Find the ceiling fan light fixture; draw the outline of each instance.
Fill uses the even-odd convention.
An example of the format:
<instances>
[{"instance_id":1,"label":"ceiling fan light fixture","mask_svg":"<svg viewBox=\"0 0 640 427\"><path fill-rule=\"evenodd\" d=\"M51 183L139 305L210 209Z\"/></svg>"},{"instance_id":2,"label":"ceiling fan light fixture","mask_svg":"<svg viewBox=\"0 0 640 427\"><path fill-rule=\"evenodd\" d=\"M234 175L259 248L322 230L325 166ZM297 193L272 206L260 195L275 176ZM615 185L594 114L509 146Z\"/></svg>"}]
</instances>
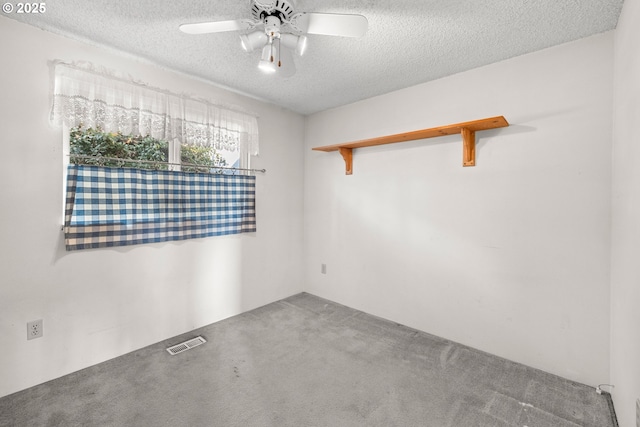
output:
<instances>
[{"instance_id":1,"label":"ceiling fan light fixture","mask_svg":"<svg viewBox=\"0 0 640 427\"><path fill-rule=\"evenodd\" d=\"M301 56L305 54L308 44L308 39L306 36L302 35L298 37L298 43L296 49L296 53Z\"/></svg>"},{"instance_id":2,"label":"ceiling fan light fixture","mask_svg":"<svg viewBox=\"0 0 640 427\"><path fill-rule=\"evenodd\" d=\"M263 49L261 59L258 65L259 69L268 74L274 73L278 69L275 62L275 56L273 51L275 50L274 46L270 43L265 45Z\"/></svg>"},{"instance_id":3,"label":"ceiling fan light fixture","mask_svg":"<svg viewBox=\"0 0 640 427\"><path fill-rule=\"evenodd\" d=\"M281 43L286 47L293 50L300 56L301 56L305 53L308 39L305 35L298 36L291 34L287 33L285 34L281 34L280 39Z\"/></svg>"},{"instance_id":4,"label":"ceiling fan light fixture","mask_svg":"<svg viewBox=\"0 0 640 427\"><path fill-rule=\"evenodd\" d=\"M277 70L275 63L268 61L261 60L259 63L258 68L262 71L267 74L272 74L276 72Z\"/></svg>"},{"instance_id":5,"label":"ceiling fan light fixture","mask_svg":"<svg viewBox=\"0 0 640 427\"><path fill-rule=\"evenodd\" d=\"M251 52L254 50L263 46L267 43L268 39L267 35L262 31L256 31L248 34L244 34L240 36L242 48L247 52Z\"/></svg>"}]
</instances>

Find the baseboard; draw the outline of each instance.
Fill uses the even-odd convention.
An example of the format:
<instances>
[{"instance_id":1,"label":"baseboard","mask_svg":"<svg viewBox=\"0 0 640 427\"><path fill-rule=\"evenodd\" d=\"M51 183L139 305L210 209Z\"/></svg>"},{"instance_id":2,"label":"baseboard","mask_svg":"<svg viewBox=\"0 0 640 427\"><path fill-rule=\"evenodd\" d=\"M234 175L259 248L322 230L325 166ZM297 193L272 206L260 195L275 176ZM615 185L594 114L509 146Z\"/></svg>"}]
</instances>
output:
<instances>
[{"instance_id":1,"label":"baseboard","mask_svg":"<svg viewBox=\"0 0 640 427\"><path fill-rule=\"evenodd\" d=\"M614 427L619 427L619 426L614 406L611 394L607 392L603 391L601 393L606 399L609 407L612 423Z\"/></svg>"}]
</instances>

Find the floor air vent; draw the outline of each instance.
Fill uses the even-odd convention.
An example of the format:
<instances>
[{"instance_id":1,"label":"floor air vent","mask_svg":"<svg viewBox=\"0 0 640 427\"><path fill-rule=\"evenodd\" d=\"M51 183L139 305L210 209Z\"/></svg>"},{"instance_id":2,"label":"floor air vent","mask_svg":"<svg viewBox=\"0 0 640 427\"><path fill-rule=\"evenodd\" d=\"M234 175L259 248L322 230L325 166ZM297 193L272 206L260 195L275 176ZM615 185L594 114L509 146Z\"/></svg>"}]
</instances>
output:
<instances>
[{"instance_id":1,"label":"floor air vent","mask_svg":"<svg viewBox=\"0 0 640 427\"><path fill-rule=\"evenodd\" d=\"M182 343L177 344L166 349L171 355L175 355L193 348L205 343L207 341L203 337L199 336L189 340Z\"/></svg>"}]
</instances>

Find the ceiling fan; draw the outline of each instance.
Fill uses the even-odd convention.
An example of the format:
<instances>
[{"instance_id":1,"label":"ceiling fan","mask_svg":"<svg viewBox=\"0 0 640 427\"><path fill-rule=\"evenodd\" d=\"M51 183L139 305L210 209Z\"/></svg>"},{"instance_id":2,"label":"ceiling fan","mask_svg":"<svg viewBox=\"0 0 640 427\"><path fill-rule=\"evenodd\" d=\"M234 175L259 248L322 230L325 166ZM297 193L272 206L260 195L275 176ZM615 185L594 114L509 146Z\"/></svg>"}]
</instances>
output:
<instances>
[{"instance_id":1,"label":"ceiling fan","mask_svg":"<svg viewBox=\"0 0 640 427\"><path fill-rule=\"evenodd\" d=\"M183 24L178 28L186 34L202 34L233 31L240 31L241 46L246 52L251 52L257 49L263 49L258 67L266 73L273 73L277 71L285 76L295 73L291 51L303 56L307 45L307 39L306 34L312 34L347 37L361 37L367 32L368 22L365 16L354 14L342 14L303 12L295 12L293 0L251 0L251 11L253 19L244 19Z\"/></svg>"}]
</instances>

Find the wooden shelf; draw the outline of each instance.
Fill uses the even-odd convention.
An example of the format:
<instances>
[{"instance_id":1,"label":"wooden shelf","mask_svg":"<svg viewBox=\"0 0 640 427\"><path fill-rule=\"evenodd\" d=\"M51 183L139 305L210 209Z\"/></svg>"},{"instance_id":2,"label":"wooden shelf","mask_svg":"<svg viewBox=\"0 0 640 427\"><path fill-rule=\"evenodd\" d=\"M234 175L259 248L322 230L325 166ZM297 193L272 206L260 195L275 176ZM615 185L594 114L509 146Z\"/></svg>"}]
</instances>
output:
<instances>
[{"instance_id":1,"label":"wooden shelf","mask_svg":"<svg viewBox=\"0 0 640 427\"><path fill-rule=\"evenodd\" d=\"M461 134L463 141L463 166L475 166L475 132L510 126L503 116L498 116L490 118L455 124L426 129L357 141L313 148L313 150L329 152L335 151L339 151L345 162L347 176L353 174L353 149L387 144L417 140L449 135L456 134Z\"/></svg>"}]
</instances>

